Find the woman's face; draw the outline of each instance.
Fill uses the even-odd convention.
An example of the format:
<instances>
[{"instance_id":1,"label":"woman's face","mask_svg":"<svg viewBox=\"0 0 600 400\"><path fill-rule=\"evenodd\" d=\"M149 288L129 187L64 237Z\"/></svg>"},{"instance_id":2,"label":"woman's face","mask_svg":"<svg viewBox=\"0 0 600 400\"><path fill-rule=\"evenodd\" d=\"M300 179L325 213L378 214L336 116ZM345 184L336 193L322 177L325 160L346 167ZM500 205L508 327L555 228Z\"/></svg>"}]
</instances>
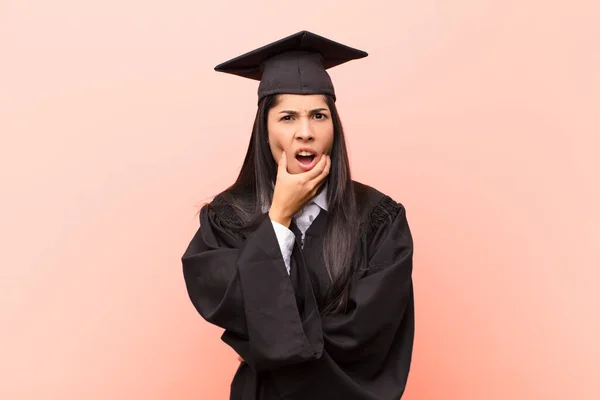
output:
<instances>
[{"instance_id":1,"label":"woman's face","mask_svg":"<svg viewBox=\"0 0 600 400\"><path fill-rule=\"evenodd\" d=\"M333 146L334 130L331 114L324 97L320 95L299 95L285 94L279 96L277 105L269 110L268 117L268 137L270 148L277 164L280 159L283 151L287 157L288 172L292 174L298 174L312 169L323 154L329 154Z\"/></svg>"}]
</instances>

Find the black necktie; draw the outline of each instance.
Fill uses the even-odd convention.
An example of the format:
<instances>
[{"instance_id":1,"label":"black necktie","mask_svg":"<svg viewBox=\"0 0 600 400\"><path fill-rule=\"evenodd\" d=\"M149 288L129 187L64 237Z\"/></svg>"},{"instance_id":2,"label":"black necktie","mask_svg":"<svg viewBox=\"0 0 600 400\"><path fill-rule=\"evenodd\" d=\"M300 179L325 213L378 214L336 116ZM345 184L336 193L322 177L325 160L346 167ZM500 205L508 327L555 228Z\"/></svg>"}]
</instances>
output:
<instances>
[{"instance_id":1,"label":"black necktie","mask_svg":"<svg viewBox=\"0 0 600 400\"><path fill-rule=\"evenodd\" d=\"M296 257L299 257L294 245L294 249L290 255L290 277L293 285L296 286L298 278L297 274L296 261ZM301 239L301 233L299 229L293 220L288 228L294 233L296 240L296 244L300 247Z\"/></svg>"},{"instance_id":2,"label":"black necktie","mask_svg":"<svg viewBox=\"0 0 600 400\"><path fill-rule=\"evenodd\" d=\"M302 234L298 227L297 226L294 220L293 219L290 225L290 229L294 234L298 243L302 249Z\"/></svg>"}]
</instances>

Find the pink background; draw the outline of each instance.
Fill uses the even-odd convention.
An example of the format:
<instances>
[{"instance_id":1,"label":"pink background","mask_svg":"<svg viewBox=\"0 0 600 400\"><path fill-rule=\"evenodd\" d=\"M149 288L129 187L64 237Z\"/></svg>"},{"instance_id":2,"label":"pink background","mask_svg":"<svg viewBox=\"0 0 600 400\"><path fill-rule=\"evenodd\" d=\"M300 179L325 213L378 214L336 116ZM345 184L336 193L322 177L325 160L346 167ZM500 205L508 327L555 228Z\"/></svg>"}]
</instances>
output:
<instances>
[{"instance_id":1,"label":"pink background","mask_svg":"<svg viewBox=\"0 0 600 400\"><path fill-rule=\"evenodd\" d=\"M349 143L354 177L391 195L405 204L414 235L417 329L413 366L405 399L465 400L548 399L590 400L600 398L600 303L598 289L600 258L599 163L600 133L600 4L597 0L547 1L377 1L231 2L110 0L101 2L2 0L0 6L0 399L226 399L237 356L219 340L220 331L198 317L186 295L179 258L197 227L196 206L232 182L243 160L255 110L256 83L212 71L221 61L304 28L370 52L370 57L331 70Z\"/></svg>"}]
</instances>

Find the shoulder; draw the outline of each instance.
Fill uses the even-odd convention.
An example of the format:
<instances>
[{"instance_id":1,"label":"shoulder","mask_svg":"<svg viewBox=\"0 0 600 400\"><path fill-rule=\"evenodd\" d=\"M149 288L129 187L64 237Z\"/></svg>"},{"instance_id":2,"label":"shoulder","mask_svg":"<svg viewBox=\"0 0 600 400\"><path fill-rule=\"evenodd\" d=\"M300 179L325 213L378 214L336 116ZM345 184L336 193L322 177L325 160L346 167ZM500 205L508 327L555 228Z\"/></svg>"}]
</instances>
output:
<instances>
[{"instance_id":1,"label":"shoulder","mask_svg":"<svg viewBox=\"0 0 600 400\"><path fill-rule=\"evenodd\" d=\"M224 207L230 210L241 207L245 207L249 204L255 204L256 200L251 189L237 188L232 185L229 187L222 190L215 195L206 205L210 208Z\"/></svg>"},{"instance_id":2,"label":"shoulder","mask_svg":"<svg viewBox=\"0 0 600 400\"><path fill-rule=\"evenodd\" d=\"M210 202L205 204L201 211L201 222L203 217L207 222L213 226L218 226L230 233L244 238L248 237L254 229L258 227L264 218L264 214L255 215L255 211L256 201L250 191L233 190L229 188L218 193Z\"/></svg>"},{"instance_id":3,"label":"shoulder","mask_svg":"<svg viewBox=\"0 0 600 400\"><path fill-rule=\"evenodd\" d=\"M211 200L204 203L200 211L201 218L203 216L212 222L222 222L227 225L236 226L241 224L239 213L236 206L239 202L239 195L229 189L226 189L216 194Z\"/></svg>"},{"instance_id":4,"label":"shoulder","mask_svg":"<svg viewBox=\"0 0 600 400\"><path fill-rule=\"evenodd\" d=\"M357 207L360 212L368 214L377 213L387 213L393 215L398 213L404 210L404 205L396 199L372 186L356 181L352 181L357 203Z\"/></svg>"},{"instance_id":5,"label":"shoulder","mask_svg":"<svg viewBox=\"0 0 600 400\"><path fill-rule=\"evenodd\" d=\"M405 215L405 209L403 204L380 190L374 187L358 181L353 181L353 185L355 193L357 205L361 218L362 222L368 226L368 231L371 233L380 229L384 226L391 224L400 216Z\"/></svg>"}]
</instances>

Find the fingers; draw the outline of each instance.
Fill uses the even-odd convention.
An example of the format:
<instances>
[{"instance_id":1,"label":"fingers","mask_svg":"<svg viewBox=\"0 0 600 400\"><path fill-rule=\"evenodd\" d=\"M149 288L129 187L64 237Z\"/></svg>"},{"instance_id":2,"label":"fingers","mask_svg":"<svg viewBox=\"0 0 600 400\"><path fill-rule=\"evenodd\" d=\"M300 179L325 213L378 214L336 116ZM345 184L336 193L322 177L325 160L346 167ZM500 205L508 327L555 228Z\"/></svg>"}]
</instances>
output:
<instances>
[{"instance_id":1,"label":"fingers","mask_svg":"<svg viewBox=\"0 0 600 400\"><path fill-rule=\"evenodd\" d=\"M331 167L331 159L328 155L327 160L325 165L323 169L316 179L317 183L316 187L317 189L321 186L325 179L329 174Z\"/></svg>"},{"instance_id":2,"label":"fingers","mask_svg":"<svg viewBox=\"0 0 600 400\"><path fill-rule=\"evenodd\" d=\"M329 155L327 158L327 162L322 175L323 179L328 175L331 169L331 158Z\"/></svg>"},{"instance_id":3,"label":"fingers","mask_svg":"<svg viewBox=\"0 0 600 400\"><path fill-rule=\"evenodd\" d=\"M278 165L278 174L282 174L287 172L287 157L285 151L282 151L281 157L280 157Z\"/></svg>"},{"instance_id":4,"label":"fingers","mask_svg":"<svg viewBox=\"0 0 600 400\"><path fill-rule=\"evenodd\" d=\"M308 181L318 178L322 173L326 167L327 163L330 158L327 154L322 154L321 157L315 166L310 170L304 173Z\"/></svg>"},{"instance_id":5,"label":"fingers","mask_svg":"<svg viewBox=\"0 0 600 400\"><path fill-rule=\"evenodd\" d=\"M318 175L312 179L308 179L308 184L310 188L310 197L314 197L316 195L323 184L330 171L331 165L331 160L330 156L325 155L324 158L325 160L323 168L319 171L318 164L312 169L318 171Z\"/></svg>"},{"instance_id":6,"label":"fingers","mask_svg":"<svg viewBox=\"0 0 600 400\"><path fill-rule=\"evenodd\" d=\"M328 154L324 156L325 159L323 167L320 171L316 178L319 182L320 181L324 180L327 175L329 174L331 166L331 158ZM317 169L316 166L315 169Z\"/></svg>"}]
</instances>

